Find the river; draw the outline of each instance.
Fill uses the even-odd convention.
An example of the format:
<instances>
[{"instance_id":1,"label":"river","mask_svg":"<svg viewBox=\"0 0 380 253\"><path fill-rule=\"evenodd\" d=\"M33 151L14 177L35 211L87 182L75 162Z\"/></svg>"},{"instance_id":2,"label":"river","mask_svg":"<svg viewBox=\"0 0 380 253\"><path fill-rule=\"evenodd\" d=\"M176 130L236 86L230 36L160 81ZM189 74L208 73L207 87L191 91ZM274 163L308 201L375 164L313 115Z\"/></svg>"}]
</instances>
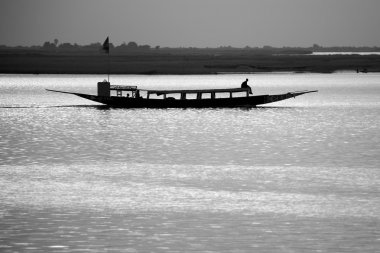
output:
<instances>
[{"instance_id":1,"label":"river","mask_svg":"<svg viewBox=\"0 0 380 253\"><path fill-rule=\"evenodd\" d=\"M96 94L96 83L106 77L99 75L0 75L0 252L276 252L375 252L380 246L380 73L363 74L350 73L316 74L270 73L266 74L184 75L127 75L111 76L111 84L136 85L144 89L193 88L219 88L238 87L247 77L255 94L270 94L309 89L319 92L251 109L111 109L72 95L47 92L45 88Z\"/></svg>"}]
</instances>

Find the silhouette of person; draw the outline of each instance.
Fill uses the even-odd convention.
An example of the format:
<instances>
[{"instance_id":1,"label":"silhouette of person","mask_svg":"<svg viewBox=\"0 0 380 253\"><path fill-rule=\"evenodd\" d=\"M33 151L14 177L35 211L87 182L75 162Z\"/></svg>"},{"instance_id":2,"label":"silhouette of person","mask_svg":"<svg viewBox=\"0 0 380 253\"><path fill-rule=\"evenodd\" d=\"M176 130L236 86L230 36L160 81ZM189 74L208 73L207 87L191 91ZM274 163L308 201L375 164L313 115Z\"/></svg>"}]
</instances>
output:
<instances>
[{"instance_id":1,"label":"silhouette of person","mask_svg":"<svg viewBox=\"0 0 380 253\"><path fill-rule=\"evenodd\" d=\"M252 91L251 87L248 85L248 79L247 79L241 84L241 88L249 88L249 94L253 94Z\"/></svg>"}]
</instances>

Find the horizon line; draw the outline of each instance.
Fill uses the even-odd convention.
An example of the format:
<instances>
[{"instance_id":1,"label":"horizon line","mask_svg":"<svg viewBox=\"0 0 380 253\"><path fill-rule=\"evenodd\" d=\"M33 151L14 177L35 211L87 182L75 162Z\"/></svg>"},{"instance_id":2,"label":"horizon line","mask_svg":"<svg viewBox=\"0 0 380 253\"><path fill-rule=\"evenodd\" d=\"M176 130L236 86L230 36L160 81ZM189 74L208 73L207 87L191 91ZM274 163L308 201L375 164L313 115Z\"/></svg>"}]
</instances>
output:
<instances>
[{"instance_id":1,"label":"horizon line","mask_svg":"<svg viewBox=\"0 0 380 253\"><path fill-rule=\"evenodd\" d=\"M109 44L115 47L119 47L124 45L127 46L131 43L135 43L136 47L148 46L151 48L156 48L187 49L208 49L223 48L242 49L246 48L255 49L260 49L271 48L275 49L292 48L306 49L339 48L380 48L378 45L373 46L363 45L358 46L356 45L340 45L328 46L322 45L315 43L310 46L287 46L289 45L277 46L268 45L256 46L249 45L243 46L224 45L214 46L205 46L201 47L195 46L163 46L159 45L153 46L149 44L139 44L135 41L131 41L127 43L123 42L119 44L115 44L110 41ZM53 42L47 41L44 42L40 45L18 45L0 44L0 47L19 48L23 48L44 47L44 43L49 43L57 48L64 44L69 44L69 45L82 47L86 46L97 45L97 44L102 45L102 42L92 42L88 44L79 44L75 42L74 43L68 42L59 43L58 39L56 44L53 39Z\"/></svg>"}]
</instances>

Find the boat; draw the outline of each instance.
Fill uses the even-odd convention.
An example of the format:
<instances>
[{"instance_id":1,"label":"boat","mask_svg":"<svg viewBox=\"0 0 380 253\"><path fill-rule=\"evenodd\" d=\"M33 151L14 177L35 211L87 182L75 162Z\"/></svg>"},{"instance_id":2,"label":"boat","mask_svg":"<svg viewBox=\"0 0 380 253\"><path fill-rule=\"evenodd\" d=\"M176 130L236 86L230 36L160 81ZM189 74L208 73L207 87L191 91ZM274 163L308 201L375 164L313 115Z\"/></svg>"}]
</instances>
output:
<instances>
[{"instance_id":1,"label":"boat","mask_svg":"<svg viewBox=\"0 0 380 253\"><path fill-rule=\"evenodd\" d=\"M73 92L62 91L47 89L48 91L71 94L112 107L131 108L223 108L246 107L255 107L258 105L271 103L291 98L308 93L317 92L317 90L288 92L288 93L273 95L261 95L251 96L251 89L247 84L248 79L242 83L241 88L213 89L181 90L152 90L140 89L136 86L111 85L109 81L109 56L108 58L108 79L97 83L97 95L93 95ZM103 44L102 49L109 55L110 51L109 37L107 37Z\"/></svg>"},{"instance_id":2,"label":"boat","mask_svg":"<svg viewBox=\"0 0 380 253\"><path fill-rule=\"evenodd\" d=\"M98 83L98 94L96 95L46 89L47 91L71 94L112 107L125 108L236 108L240 107L251 108L259 105L271 103L299 96L308 93L317 92L317 90L309 90L289 92L281 94L269 95L250 95L250 88L205 89L185 90L152 90L140 89L136 86L111 85L109 81L105 80Z\"/></svg>"}]
</instances>

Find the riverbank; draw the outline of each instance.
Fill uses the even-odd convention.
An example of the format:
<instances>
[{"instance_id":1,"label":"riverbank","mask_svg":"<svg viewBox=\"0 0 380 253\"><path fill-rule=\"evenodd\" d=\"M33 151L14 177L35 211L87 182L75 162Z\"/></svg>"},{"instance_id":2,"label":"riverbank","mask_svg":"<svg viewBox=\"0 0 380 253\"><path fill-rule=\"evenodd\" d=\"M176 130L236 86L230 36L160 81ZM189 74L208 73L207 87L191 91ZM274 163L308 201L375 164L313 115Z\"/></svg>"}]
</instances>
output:
<instances>
[{"instance_id":1,"label":"riverbank","mask_svg":"<svg viewBox=\"0 0 380 253\"><path fill-rule=\"evenodd\" d=\"M137 53L122 55L88 54L76 54L32 53L24 54L0 53L0 73L41 74L103 74L107 73L116 74L201 74L234 73L276 72L280 71L301 72L328 73L339 71L357 71L380 72L380 55L312 55L308 54L300 55L274 55L236 54L162 54Z\"/></svg>"}]
</instances>

